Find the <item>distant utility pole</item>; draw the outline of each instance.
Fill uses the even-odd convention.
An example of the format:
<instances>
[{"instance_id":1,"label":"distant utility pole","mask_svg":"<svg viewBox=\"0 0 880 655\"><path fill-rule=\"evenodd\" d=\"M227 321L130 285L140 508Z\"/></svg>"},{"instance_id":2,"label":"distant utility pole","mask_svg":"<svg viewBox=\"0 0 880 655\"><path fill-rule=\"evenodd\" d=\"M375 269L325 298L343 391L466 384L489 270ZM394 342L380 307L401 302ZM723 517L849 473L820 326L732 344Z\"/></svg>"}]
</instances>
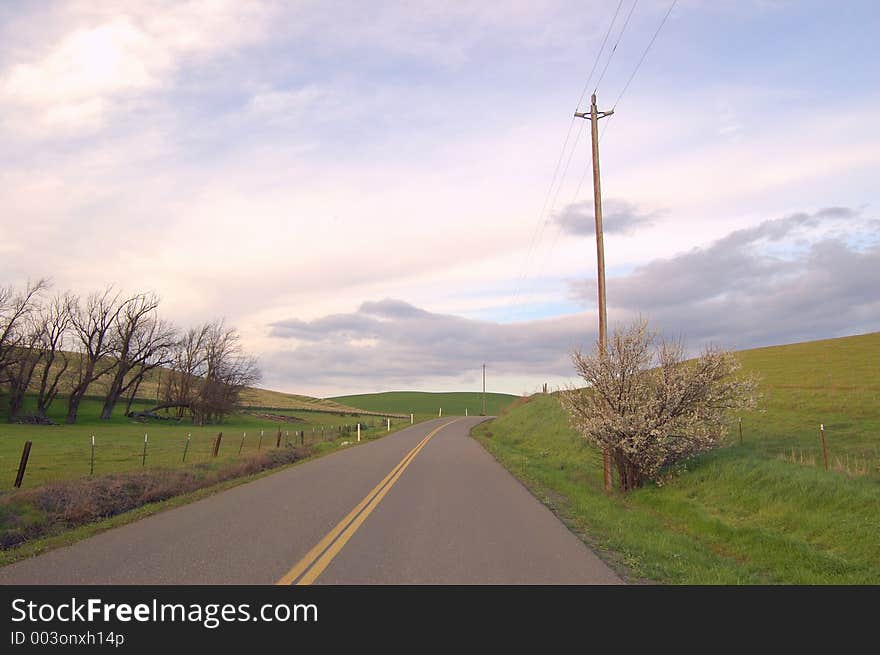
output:
<instances>
[{"instance_id":1,"label":"distant utility pole","mask_svg":"<svg viewBox=\"0 0 880 655\"><path fill-rule=\"evenodd\" d=\"M597 111L596 94L591 95L590 113L575 112L575 117L589 119L591 123L592 143L592 158L594 197L594 209L597 255L597 267L599 330L599 343L601 356L605 357L607 344L607 323L605 277L604 246L602 223L602 215L601 192L599 158L598 119L613 115L613 110L602 112ZM606 447L603 452L604 486L606 491L610 490L612 486L610 453Z\"/></svg>"},{"instance_id":2,"label":"distant utility pole","mask_svg":"<svg viewBox=\"0 0 880 655\"><path fill-rule=\"evenodd\" d=\"M486 383L485 381L486 365L487 364L483 363L482 368L482 380L483 384L482 391L482 414L480 415L486 416Z\"/></svg>"}]
</instances>

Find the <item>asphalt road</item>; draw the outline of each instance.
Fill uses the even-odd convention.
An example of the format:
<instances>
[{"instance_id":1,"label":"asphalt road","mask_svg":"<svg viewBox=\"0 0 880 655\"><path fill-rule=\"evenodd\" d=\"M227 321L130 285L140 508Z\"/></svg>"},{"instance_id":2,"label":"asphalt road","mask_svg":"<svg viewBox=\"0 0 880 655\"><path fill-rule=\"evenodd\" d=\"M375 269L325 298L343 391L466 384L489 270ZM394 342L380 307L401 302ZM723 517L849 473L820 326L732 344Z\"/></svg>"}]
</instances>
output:
<instances>
[{"instance_id":1,"label":"asphalt road","mask_svg":"<svg viewBox=\"0 0 880 655\"><path fill-rule=\"evenodd\" d=\"M622 580L467 434L480 418L442 419L416 425L368 444L350 448L100 534L67 547L0 568L0 584L502 584L616 584Z\"/></svg>"}]
</instances>

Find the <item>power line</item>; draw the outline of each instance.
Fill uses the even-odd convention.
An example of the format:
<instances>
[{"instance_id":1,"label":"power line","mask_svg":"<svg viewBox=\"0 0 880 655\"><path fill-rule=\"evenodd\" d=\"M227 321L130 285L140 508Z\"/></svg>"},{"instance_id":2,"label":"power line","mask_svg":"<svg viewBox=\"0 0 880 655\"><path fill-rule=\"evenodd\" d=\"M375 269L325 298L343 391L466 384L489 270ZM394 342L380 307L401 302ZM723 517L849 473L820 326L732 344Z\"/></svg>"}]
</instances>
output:
<instances>
[{"instance_id":1,"label":"power line","mask_svg":"<svg viewBox=\"0 0 880 655\"><path fill-rule=\"evenodd\" d=\"M596 83L594 90L595 94L598 90L598 88L602 81L612 59L629 23L635 9L638 3L638 0L634 0L619 34L618 35L614 45L609 54L608 60L607 60L600 76Z\"/></svg>"},{"instance_id":2,"label":"power line","mask_svg":"<svg viewBox=\"0 0 880 655\"><path fill-rule=\"evenodd\" d=\"M612 47L595 87L597 90L624 35L639 0L634 0ZM546 268L547 264L555 249L563 227L557 224L555 233L549 249L546 253L537 274L536 278L540 278ZM597 63L604 48L623 3L621 0L606 34L596 60ZM590 167L588 162L579 181L569 206L574 204L577 199ZM585 86L578 103L578 109L589 85L589 80ZM566 166L566 170L574 153L573 149ZM597 65L594 63L590 79ZM554 201L551 205L551 209L555 207L555 196ZM578 132L578 140L582 133ZM557 197L561 187L557 191ZM575 149L577 144L576 140Z\"/></svg>"},{"instance_id":3,"label":"power line","mask_svg":"<svg viewBox=\"0 0 880 655\"><path fill-rule=\"evenodd\" d=\"M555 207L556 199L564 183L568 168L583 130L583 123L579 129L574 144L567 160L558 184L556 185L559 168L565 156L566 150L576 118L572 117L557 163L534 230L527 253L519 272L515 289L512 306L516 307L522 285L528 277L527 273L528 265L537 244L541 241L546 223L545 217L548 209L548 202L552 196L553 200L549 207L550 214ZM587 92L596 69L623 4L624 0L619 0L618 4L604 37L578 101L575 111L579 109ZM552 192L556 186L556 193ZM620 35L617 40L619 44Z\"/></svg>"},{"instance_id":4,"label":"power line","mask_svg":"<svg viewBox=\"0 0 880 655\"><path fill-rule=\"evenodd\" d=\"M536 243L536 241L546 209L556 183L558 173L564 157L574 124L575 118L572 117L563 145L552 176L550 185L545 196L541 209L539 213L538 220L532 233L527 253L520 267L514 293L514 303L519 295L519 289L526 275L526 270Z\"/></svg>"},{"instance_id":5,"label":"power line","mask_svg":"<svg viewBox=\"0 0 880 655\"><path fill-rule=\"evenodd\" d=\"M646 57L676 4L678 0L672 0L672 1L668 9L658 27L644 51L639 61L630 76L613 106L616 107L628 89L638 71L645 60Z\"/></svg>"},{"instance_id":6,"label":"power line","mask_svg":"<svg viewBox=\"0 0 880 655\"><path fill-rule=\"evenodd\" d=\"M618 16L624 0L620 0L605 35L603 41L594 61L592 68L577 103L576 111L578 111L590 85L590 81L591 81L601 55L604 50L611 32Z\"/></svg>"},{"instance_id":7,"label":"power line","mask_svg":"<svg viewBox=\"0 0 880 655\"><path fill-rule=\"evenodd\" d=\"M648 53L653 45L675 6L678 0L672 0L672 1L656 30L629 77L626 83L612 106L612 110L615 109L627 91L636 75L646 58ZM612 120L609 119L602 131L600 138L605 134Z\"/></svg>"},{"instance_id":8,"label":"power line","mask_svg":"<svg viewBox=\"0 0 880 655\"><path fill-rule=\"evenodd\" d=\"M672 0L671 3L633 70L630 75L612 107L613 112L627 91L675 6L678 0ZM610 52L608 59L596 84L597 90L614 55L639 1L634 0L621 29ZM558 225L552 242L543 260L537 277L542 275L554 251L563 229L562 225ZM570 205L574 204L577 199L590 168L587 164L578 184ZM613 118L613 114L610 114L599 139L600 143ZM617 6L619 12L622 3Z\"/></svg>"}]
</instances>

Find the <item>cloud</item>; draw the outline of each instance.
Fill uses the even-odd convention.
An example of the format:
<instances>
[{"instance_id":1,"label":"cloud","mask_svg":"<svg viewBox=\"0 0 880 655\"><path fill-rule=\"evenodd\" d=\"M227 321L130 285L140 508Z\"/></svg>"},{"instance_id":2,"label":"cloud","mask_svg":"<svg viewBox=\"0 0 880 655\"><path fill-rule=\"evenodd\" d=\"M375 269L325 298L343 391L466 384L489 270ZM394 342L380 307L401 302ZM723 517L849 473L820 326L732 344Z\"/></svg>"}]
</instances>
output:
<instances>
[{"instance_id":1,"label":"cloud","mask_svg":"<svg viewBox=\"0 0 880 655\"><path fill-rule=\"evenodd\" d=\"M733 232L707 246L647 264L625 275L609 279L608 291L611 325L624 323L645 315L654 327L671 336L681 335L692 352L710 341L733 349L866 332L880 328L880 295L877 273L880 269L880 240L861 242L858 233L874 231L876 223L850 207L833 207L810 213L796 213ZM592 311L549 319L502 323L428 311L400 299L363 302L355 312L328 315L309 321L293 318L271 323L270 336L281 344L263 357L268 380L282 380L293 388L377 389L454 387L487 360L496 376L538 381L571 377L570 351L596 340L595 316ZM574 297L592 306L594 281L572 283ZM782 243L788 249L781 253L767 252Z\"/></svg>"},{"instance_id":2,"label":"cloud","mask_svg":"<svg viewBox=\"0 0 880 655\"><path fill-rule=\"evenodd\" d=\"M356 312L330 315L311 321L291 319L276 322L271 325L271 336L294 343L293 349L281 349L263 358L268 379L284 379L293 385L331 386L352 389L421 385L439 386L462 378L488 361L495 375L530 375L542 380L546 376L564 376L570 373L569 354L573 347L596 338L586 327L591 324L580 315L511 324L504 324L427 311L400 300L386 299L362 303Z\"/></svg>"},{"instance_id":3,"label":"cloud","mask_svg":"<svg viewBox=\"0 0 880 655\"><path fill-rule=\"evenodd\" d=\"M111 3L102 11L86 5L66 3L61 33L54 39L47 33L40 42L30 44L28 56L19 57L0 73L0 100L5 106L5 122L17 131L34 136L81 133L100 128L113 110L124 108L140 95L166 87L181 67L191 58L233 49L251 41L260 34L265 15L263 9L251 3L190 1L146 5L134 3Z\"/></svg>"},{"instance_id":4,"label":"cloud","mask_svg":"<svg viewBox=\"0 0 880 655\"><path fill-rule=\"evenodd\" d=\"M661 211L646 212L639 209L636 205L622 200L609 199L603 203L603 232L609 234L628 234L633 232L639 227L647 227L653 225L654 220L661 215ZM579 236L595 234L595 221L592 201L570 204L555 214L553 220L566 233Z\"/></svg>"},{"instance_id":5,"label":"cloud","mask_svg":"<svg viewBox=\"0 0 880 655\"><path fill-rule=\"evenodd\" d=\"M796 213L733 232L709 245L640 266L629 274L608 279L609 314L620 321L640 313L648 317L656 326L685 336L690 341L715 341L727 346L743 347L871 331L880 328L880 242L876 238L876 221L863 218L858 210L842 207L833 207L810 213ZM573 298L592 305L595 294L595 281L576 281L571 284Z\"/></svg>"}]
</instances>

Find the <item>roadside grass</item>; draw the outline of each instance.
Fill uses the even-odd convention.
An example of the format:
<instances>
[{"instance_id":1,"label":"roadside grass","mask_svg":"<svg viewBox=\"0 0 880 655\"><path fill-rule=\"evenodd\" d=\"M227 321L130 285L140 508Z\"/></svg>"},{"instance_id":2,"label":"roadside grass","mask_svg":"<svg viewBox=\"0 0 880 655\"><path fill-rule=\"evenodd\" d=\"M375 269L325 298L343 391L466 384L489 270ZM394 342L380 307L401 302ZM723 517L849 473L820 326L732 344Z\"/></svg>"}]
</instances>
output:
<instances>
[{"instance_id":1,"label":"roadside grass","mask_svg":"<svg viewBox=\"0 0 880 655\"><path fill-rule=\"evenodd\" d=\"M142 422L123 416L121 410L108 421L98 419L103 401L93 398L83 400L78 424L63 425L65 400L59 398L48 413L60 425L23 425L6 423L4 414L0 414L0 490L12 488L25 440L31 440L33 444L23 486L27 488L63 479L87 476L90 470L91 436L95 435L95 475L143 469L144 434L148 437L145 468L168 467L188 468L208 462L234 460L273 448L277 442L278 430L282 432L282 446L288 441L302 445L314 445L327 441L338 443L356 438L356 424L362 422L364 438L386 434L386 419L373 416L257 409L231 416L220 425L197 426L185 421L180 422L157 420ZM218 458L212 458L214 440L219 432L223 433ZM391 419L392 431L408 425L410 420ZM132 409L144 409L150 404L138 400ZM270 419L266 415L289 417L293 422ZM191 435L188 449L186 445L187 435ZM186 463L182 459L186 448Z\"/></svg>"},{"instance_id":2,"label":"roadside grass","mask_svg":"<svg viewBox=\"0 0 880 655\"><path fill-rule=\"evenodd\" d=\"M352 405L368 411L425 415L437 418L441 407L444 416L464 416L466 411L472 416L480 415L482 407L482 392L452 392L442 393L398 391L333 397L326 400L348 405ZM510 394L486 393L486 414L495 416L505 407L519 397Z\"/></svg>"},{"instance_id":3,"label":"roadside grass","mask_svg":"<svg viewBox=\"0 0 880 655\"><path fill-rule=\"evenodd\" d=\"M744 416L744 442L740 446L736 421L730 428L730 446L690 461L685 469L671 472L662 487L651 484L627 495L603 493L601 456L571 429L566 415L555 396L538 395L514 407L494 421L475 427L474 436L503 464L628 579L687 584L880 584L880 471L877 467L880 439L880 405L878 401L880 334L741 352L740 356L745 368L763 373L763 411ZM823 470L817 427L824 421L833 470ZM782 459L791 450L814 453L812 466ZM867 462L865 469L833 467L834 458L844 460Z\"/></svg>"}]
</instances>

